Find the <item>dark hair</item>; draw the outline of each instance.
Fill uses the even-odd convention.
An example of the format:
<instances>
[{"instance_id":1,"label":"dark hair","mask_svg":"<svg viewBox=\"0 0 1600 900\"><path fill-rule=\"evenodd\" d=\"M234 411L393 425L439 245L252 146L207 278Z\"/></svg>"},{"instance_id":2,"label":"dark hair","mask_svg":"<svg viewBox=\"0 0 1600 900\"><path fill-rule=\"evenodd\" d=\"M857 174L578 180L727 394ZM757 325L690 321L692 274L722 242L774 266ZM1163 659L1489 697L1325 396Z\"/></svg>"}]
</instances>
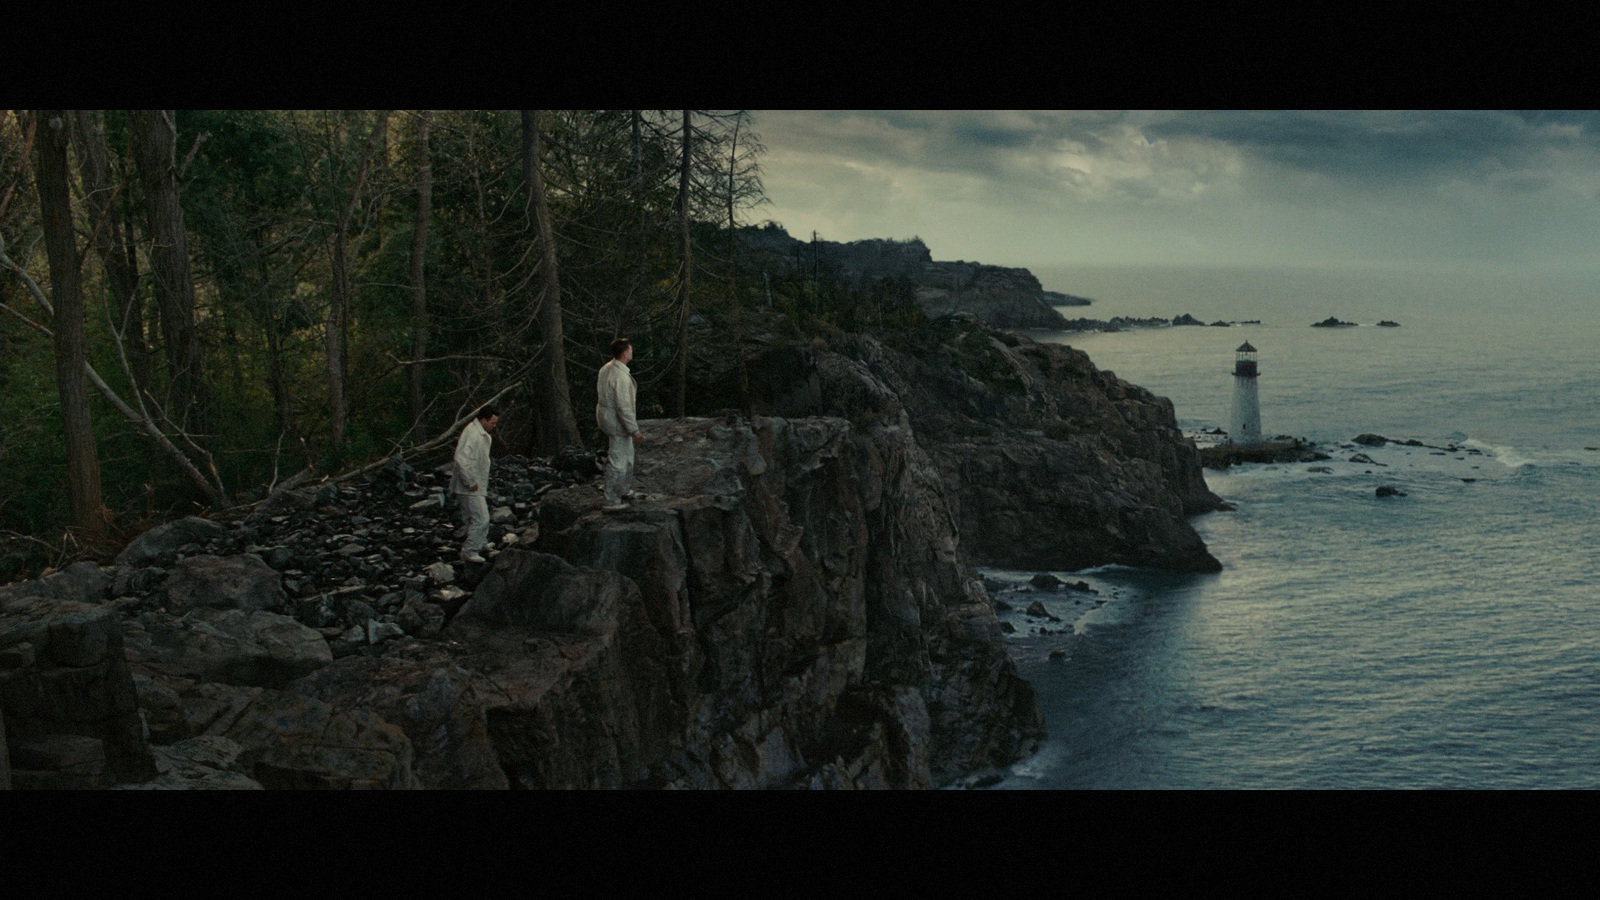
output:
<instances>
[{"instance_id":1,"label":"dark hair","mask_svg":"<svg viewBox=\"0 0 1600 900\"><path fill-rule=\"evenodd\" d=\"M631 345L631 340L627 338L619 337L610 342L609 348L612 359L618 359Z\"/></svg>"},{"instance_id":2,"label":"dark hair","mask_svg":"<svg viewBox=\"0 0 1600 900\"><path fill-rule=\"evenodd\" d=\"M498 410L495 406L491 405L485 407L477 413L476 419L485 420L499 416L500 414Z\"/></svg>"}]
</instances>

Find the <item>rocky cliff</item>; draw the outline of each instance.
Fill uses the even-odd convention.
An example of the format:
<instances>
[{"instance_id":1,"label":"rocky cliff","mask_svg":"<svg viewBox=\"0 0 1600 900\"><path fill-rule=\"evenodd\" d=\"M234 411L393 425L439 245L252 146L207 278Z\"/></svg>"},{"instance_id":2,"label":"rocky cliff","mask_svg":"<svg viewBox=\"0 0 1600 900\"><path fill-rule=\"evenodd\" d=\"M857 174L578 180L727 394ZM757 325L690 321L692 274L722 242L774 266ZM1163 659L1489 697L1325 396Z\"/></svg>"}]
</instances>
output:
<instances>
[{"instance_id":1,"label":"rocky cliff","mask_svg":"<svg viewBox=\"0 0 1600 900\"><path fill-rule=\"evenodd\" d=\"M757 415L646 422L633 508L605 514L593 459L582 452L552 460L496 460L489 564L455 569L456 528L441 474L396 463L355 483L281 492L240 519L169 522L137 538L110 567L87 562L0 592L0 783L21 787L267 788L932 787L1018 760L1043 737L1034 697L1007 655L989 598L968 564L1061 570L1115 562L1208 572L1220 568L1184 517L1223 506L1205 487L1194 446L1178 432L1170 403L1095 367L1082 352L1000 331L960 314L884 343L866 336L748 338ZM733 373L726 357L702 388Z\"/></svg>"},{"instance_id":2,"label":"rocky cliff","mask_svg":"<svg viewBox=\"0 0 1600 900\"><path fill-rule=\"evenodd\" d=\"M859 429L840 419L731 419L647 423L637 488L645 496L624 514L600 512L601 492L590 480L533 482L504 465L492 563L459 573L438 561L452 552L450 512L432 500L438 475L400 471L361 487L305 491L227 525L187 519L146 534L110 568L90 564L0 591L0 712L16 786L217 788L926 787L1017 760L1043 736L1032 693L1007 657L988 598L962 558L939 475L902 422Z\"/></svg>"},{"instance_id":3,"label":"rocky cliff","mask_svg":"<svg viewBox=\"0 0 1600 900\"><path fill-rule=\"evenodd\" d=\"M938 322L921 343L897 351L869 337L839 336L829 345L772 348L752 369L769 374L761 403L785 415L839 415L868 428L879 422L905 421L938 471L960 530L962 550L974 564L1019 568L1073 569L1109 563L1214 572L1222 568L1187 522L1187 516L1225 508L1225 503L1206 488L1195 446L1179 432L1171 402L1094 367L1086 354L1063 345L1037 343L1020 334L998 331L959 317Z\"/></svg>"},{"instance_id":4,"label":"rocky cliff","mask_svg":"<svg viewBox=\"0 0 1600 900\"><path fill-rule=\"evenodd\" d=\"M1036 277L1026 269L996 266L964 261L935 261L921 239L902 241L875 239L843 243L820 240L808 243L793 238L779 227L747 228L740 235L746 248L770 259L776 265L824 269L849 287L864 288L883 278L908 280L917 302L930 318L964 311L996 327L1063 329L1066 321L1053 307L1064 305L1089 305L1088 299L1044 290Z\"/></svg>"}]
</instances>

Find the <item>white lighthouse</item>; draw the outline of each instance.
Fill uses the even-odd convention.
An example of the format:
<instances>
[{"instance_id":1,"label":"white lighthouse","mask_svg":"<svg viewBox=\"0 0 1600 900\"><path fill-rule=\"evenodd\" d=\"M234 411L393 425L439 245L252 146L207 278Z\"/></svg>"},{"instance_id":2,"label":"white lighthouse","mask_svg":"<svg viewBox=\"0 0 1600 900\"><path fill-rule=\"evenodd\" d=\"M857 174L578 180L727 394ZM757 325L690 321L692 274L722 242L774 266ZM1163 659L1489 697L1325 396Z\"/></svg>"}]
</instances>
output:
<instances>
[{"instance_id":1,"label":"white lighthouse","mask_svg":"<svg viewBox=\"0 0 1600 900\"><path fill-rule=\"evenodd\" d=\"M1240 446L1256 445L1262 443L1257 382L1258 371L1255 348L1247 341L1238 348L1234 373L1234 391L1232 412L1229 431L1230 443Z\"/></svg>"}]
</instances>

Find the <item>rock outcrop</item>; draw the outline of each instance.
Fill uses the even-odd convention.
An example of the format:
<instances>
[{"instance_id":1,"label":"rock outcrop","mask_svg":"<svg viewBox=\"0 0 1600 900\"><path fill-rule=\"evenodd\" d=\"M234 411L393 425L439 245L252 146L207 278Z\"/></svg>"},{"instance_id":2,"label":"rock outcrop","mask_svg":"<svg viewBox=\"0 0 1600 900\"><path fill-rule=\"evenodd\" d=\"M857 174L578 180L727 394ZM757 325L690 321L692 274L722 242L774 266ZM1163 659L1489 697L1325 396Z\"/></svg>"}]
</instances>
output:
<instances>
[{"instance_id":1,"label":"rock outcrop","mask_svg":"<svg viewBox=\"0 0 1600 900\"><path fill-rule=\"evenodd\" d=\"M631 748L660 747L656 763L625 753L586 776L679 786L919 787L940 784L969 771L1008 764L1043 736L1031 688L1015 674L984 590L964 565L937 472L903 426L856 429L838 419L735 418L649 423L635 490L672 500L644 503L621 515L599 512L599 495L590 487L553 493L542 508L540 548L553 550L580 568L565 574L616 611L615 639L650 651L623 655L653 662L649 667L598 677L585 689L626 714L609 725ZM595 626L573 620L574 641L545 651L554 670L591 657L601 672L610 656L596 647ZM544 707L559 740L563 721L593 714L593 701L566 709ZM602 590L600 572L623 573L639 592ZM476 613L471 604L451 630L470 629ZM570 765L595 766L592 753ZM522 562L535 571L554 563Z\"/></svg>"},{"instance_id":2,"label":"rock outcrop","mask_svg":"<svg viewBox=\"0 0 1600 900\"><path fill-rule=\"evenodd\" d=\"M969 562L1012 568L1072 569L1110 563L1213 572L1221 567L1186 520L1187 516L1225 508L1225 503L1206 488L1195 446L1179 432L1171 402L1096 368L1082 351L947 319L937 342L904 353L863 337L842 338L829 348L808 347L757 365L781 369L783 385L767 402L785 415L842 415L861 427L910 428L937 468Z\"/></svg>"},{"instance_id":3,"label":"rock outcrop","mask_svg":"<svg viewBox=\"0 0 1600 900\"><path fill-rule=\"evenodd\" d=\"M99 788L156 774L144 736L129 665L124 655L119 616L115 610L95 603L43 596L36 592L13 590L10 597L0 599L0 708L10 752L10 780L15 788Z\"/></svg>"}]
</instances>

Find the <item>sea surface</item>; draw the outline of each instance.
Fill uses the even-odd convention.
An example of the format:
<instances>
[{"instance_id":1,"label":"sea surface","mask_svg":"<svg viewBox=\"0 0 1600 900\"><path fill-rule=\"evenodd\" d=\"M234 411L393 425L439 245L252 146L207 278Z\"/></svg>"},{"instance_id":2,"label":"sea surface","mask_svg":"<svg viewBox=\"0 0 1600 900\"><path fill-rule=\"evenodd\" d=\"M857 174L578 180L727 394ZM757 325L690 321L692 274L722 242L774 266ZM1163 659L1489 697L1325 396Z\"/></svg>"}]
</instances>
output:
<instances>
[{"instance_id":1,"label":"sea surface","mask_svg":"<svg viewBox=\"0 0 1600 900\"><path fill-rule=\"evenodd\" d=\"M1600 449L1600 278L1592 274L1521 275L1479 271L1035 268L1046 288L1094 298L1094 306L1060 309L1068 317L1193 315L1205 321L1259 319L1260 325L1147 329L1118 333L1035 333L1086 351L1096 364L1173 401L1180 428L1193 433L1228 425L1235 348L1247 340L1258 349L1262 433L1309 437L1334 457L1328 462L1245 466L1206 474L1210 488L1237 508L1191 520L1225 570L1197 576L1121 567L1052 573L1096 590L1009 593L1012 654L1038 693L1050 736L1038 753L1011 768L1000 788L1600 788ZM1349 443L1364 431L1431 445L1366 447ZM991 581L1021 586L1036 573L985 569ZM1330 316L1363 325L1339 330L1307 327ZM1023 614L1032 599L1040 599L1057 622ZM1378 485L1393 485L1407 496L1377 498Z\"/></svg>"}]
</instances>

